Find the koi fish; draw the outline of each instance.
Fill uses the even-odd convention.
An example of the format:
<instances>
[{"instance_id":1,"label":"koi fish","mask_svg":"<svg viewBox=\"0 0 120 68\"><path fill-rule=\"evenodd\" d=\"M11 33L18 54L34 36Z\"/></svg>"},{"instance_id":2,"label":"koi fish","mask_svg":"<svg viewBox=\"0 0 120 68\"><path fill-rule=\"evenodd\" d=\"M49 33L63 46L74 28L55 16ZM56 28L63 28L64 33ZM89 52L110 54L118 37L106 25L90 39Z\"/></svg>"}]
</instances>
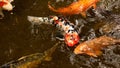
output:
<instances>
[{"instance_id":1,"label":"koi fish","mask_svg":"<svg viewBox=\"0 0 120 68\"><path fill-rule=\"evenodd\" d=\"M13 0L0 0L0 13L1 17L4 17L4 15L2 11L2 10L6 10L10 11L13 10L13 6L12 6L11 2L13 2Z\"/></svg>"},{"instance_id":2,"label":"koi fish","mask_svg":"<svg viewBox=\"0 0 120 68\"><path fill-rule=\"evenodd\" d=\"M102 54L101 49L107 46L117 44L117 43L120 44L120 39L117 39L119 40L109 37L105 36L101 36L101 37L93 39L93 40L86 41L82 43L81 43L74 49L74 53L77 54L86 54L91 56L96 57Z\"/></svg>"},{"instance_id":3,"label":"koi fish","mask_svg":"<svg viewBox=\"0 0 120 68\"><path fill-rule=\"evenodd\" d=\"M38 24L39 25L43 23L48 24L52 24L57 26L55 27L57 27L63 32L65 43L69 46L73 46L78 43L80 38L79 39L79 35L77 31L75 30L74 25L74 24L69 21L68 20L64 18L59 16L55 16L43 17L38 17L28 16L28 21L30 21L34 26L34 24Z\"/></svg>"},{"instance_id":4,"label":"koi fish","mask_svg":"<svg viewBox=\"0 0 120 68\"><path fill-rule=\"evenodd\" d=\"M50 2L48 2L48 8L53 11L64 15L69 15L80 14L85 17L86 17L86 12L89 8L93 7L95 10L96 6L96 3L100 0L79 0L76 2L74 2L71 4L69 6L56 9L50 5Z\"/></svg>"},{"instance_id":5,"label":"koi fish","mask_svg":"<svg viewBox=\"0 0 120 68\"><path fill-rule=\"evenodd\" d=\"M56 49L58 45L60 42L57 43L51 48L47 50L43 53L38 53L32 54L25 56L22 57L18 59L7 63L1 66L0 68L35 68L39 66L37 65L44 61L50 61L51 60L51 56Z\"/></svg>"}]
</instances>

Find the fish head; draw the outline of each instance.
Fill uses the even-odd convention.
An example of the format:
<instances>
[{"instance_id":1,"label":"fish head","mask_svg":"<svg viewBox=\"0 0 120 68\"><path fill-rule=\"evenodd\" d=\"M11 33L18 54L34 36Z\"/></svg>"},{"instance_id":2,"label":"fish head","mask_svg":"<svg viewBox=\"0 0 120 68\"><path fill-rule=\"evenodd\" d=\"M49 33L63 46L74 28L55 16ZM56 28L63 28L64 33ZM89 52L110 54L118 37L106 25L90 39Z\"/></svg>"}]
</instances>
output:
<instances>
[{"instance_id":1,"label":"fish head","mask_svg":"<svg viewBox=\"0 0 120 68\"><path fill-rule=\"evenodd\" d=\"M5 10L6 10L10 11L13 10L13 6L12 6L11 2L8 1L8 0L4 0L0 2L1 5L2 3L1 7Z\"/></svg>"},{"instance_id":2,"label":"fish head","mask_svg":"<svg viewBox=\"0 0 120 68\"><path fill-rule=\"evenodd\" d=\"M98 49L99 50L94 49L95 47L94 48L90 47L87 47L89 46L84 43L79 44L74 50L74 53L77 54L86 54L90 56L97 57L101 55L103 53Z\"/></svg>"},{"instance_id":3,"label":"fish head","mask_svg":"<svg viewBox=\"0 0 120 68\"><path fill-rule=\"evenodd\" d=\"M74 50L74 53L77 54L82 54L86 52L86 45L84 43L80 43Z\"/></svg>"},{"instance_id":4,"label":"fish head","mask_svg":"<svg viewBox=\"0 0 120 68\"><path fill-rule=\"evenodd\" d=\"M65 43L69 46L71 47L78 43L80 38L79 39L79 35L77 33L73 34L72 32L72 34L66 33L65 36Z\"/></svg>"}]
</instances>

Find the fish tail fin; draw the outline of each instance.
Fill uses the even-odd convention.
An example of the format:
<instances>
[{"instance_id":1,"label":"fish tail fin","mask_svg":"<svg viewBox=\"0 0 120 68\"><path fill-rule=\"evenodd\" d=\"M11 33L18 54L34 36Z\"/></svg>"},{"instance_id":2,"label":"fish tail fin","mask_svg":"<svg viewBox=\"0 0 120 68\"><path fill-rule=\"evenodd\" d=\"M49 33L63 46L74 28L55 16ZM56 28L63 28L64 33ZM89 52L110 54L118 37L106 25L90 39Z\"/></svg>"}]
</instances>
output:
<instances>
[{"instance_id":1,"label":"fish tail fin","mask_svg":"<svg viewBox=\"0 0 120 68\"><path fill-rule=\"evenodd\" d=\"M48 17L37 17L33 16L29 16L28 15L27 20L33 24L34 26L34 24L38 24L39 25L43 23L48 24L49 24L49 20Z\"/></svg>"},{"instance_id":2,"label":"fish tail fin","mask_svg":"<svg viewBox=\"0 0 120 68\"><path fill-rule=\"evenodd\" d=\"M41 24L41 21L40 23L38 17L30 16L28 16L27 19L29 22L32 22L30 23L34 25L35 24Z\"/></svg>"},{"instance_id":3,"label":"fish tail fin","mask_svg":"<svg viewBox=\"0 0 120 68\"><path fill-rule=\"evenodd\" d=\"M51 3L49 2L48 2L48 8L53 11L55 12L59 12L49 4Z\"/></svg>"}]
</instances>

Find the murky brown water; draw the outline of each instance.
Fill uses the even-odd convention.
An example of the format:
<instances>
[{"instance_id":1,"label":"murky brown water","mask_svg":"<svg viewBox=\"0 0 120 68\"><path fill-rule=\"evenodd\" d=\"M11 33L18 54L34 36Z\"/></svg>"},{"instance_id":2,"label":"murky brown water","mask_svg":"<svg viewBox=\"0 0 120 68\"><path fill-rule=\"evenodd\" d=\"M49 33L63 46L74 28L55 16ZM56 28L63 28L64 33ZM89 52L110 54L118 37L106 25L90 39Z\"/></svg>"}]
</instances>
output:
<instances>
[{"instance_id":1,"label":"murky brown water","mask_svg":"<svg viewBox=\"0 0 120 68\"><path fill-rule=\"evenodd\" d=\"M10 14L11 12L4 11L5 16L4 19L0 20L0 65L1 65L8 62L9 61L17 59L22 56L38 52L42 52L51 47L56 43L56 41L54 37L51 36L54 35L55 35L55 31L57 31L54 26L48 25L41 25L39 28L39 33L36 35L31 34L31 23L27 21L27 17L28 15L37 16L44 16L55 15L57 14L49 10L47 4L48 0L25 0L27 1L19 0L15 0L13 4L15 5L15 7L13 11L12 10L13 14ZM45 68L120 68L120 52L119 54L120 49L120 45L112 46L108 47L108 48L103 50L103 55L97 58L95 58L85 55L74 55L72 52L73 49L68 47L63 43L63 44L59 46L55 53L54 52L52 61L48 62L43 62L40 66L40 67ZM99 7L101 7L107 10L111 10L109 11L114 13L110 13L110 15L103 19L98 17L97 18L93 18L94 19L92 22L92 18L89 18L89 17L86 19L81 18L81 16L77 15L78 16L68 17L68 18L70 21L75 22L76 19L79 22L84 24L84 26L81 31L80 35L81 39L81 41L88 40L98 36L106 34L110 36L114 36L115 37L120 38L120 27L119 25L120 17L119 13L120 11L119 9L120 5L118 4L119 0L105 0L107 1L102 0L101 2L104 3ZM113 29L105 29L104 28L107 22L107 24L112 23L116 23ZM70 4L73 0L66 1L62 0L64 1L60 3ZM60 0L56 0L55 2L59 1ZM100 29L102 32L102 33L99 31ZM117 27L116 25L117 23Z\"/></svg>"}]
</instances>

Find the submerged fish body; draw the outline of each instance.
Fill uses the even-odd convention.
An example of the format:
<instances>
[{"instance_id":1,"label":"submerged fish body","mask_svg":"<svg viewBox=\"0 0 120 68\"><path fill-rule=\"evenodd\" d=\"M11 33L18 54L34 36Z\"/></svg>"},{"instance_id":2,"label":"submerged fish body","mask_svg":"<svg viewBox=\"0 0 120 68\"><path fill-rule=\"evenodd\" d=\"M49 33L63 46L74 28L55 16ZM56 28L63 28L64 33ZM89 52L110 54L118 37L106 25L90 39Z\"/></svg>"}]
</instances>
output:
<instances>
[{"instance_id":1,"label":"submerged fish body","mask_svg":"<svg viewBox=\"0 0 120 68\"><path fill-rule=\"evenodd\" d=\"M24 56L20 58L19 59L8 63L1 66L0 68L36 68L34 67L41 63L44 59L45 57L43 53L36 53L31 55L25 56Z\"/></svg>"},{"instance_id":2,"label":"submerged fish body","mask_svg":"<svg viewBox=\"0 0 120 68\"><path fill-rule=\"evenodd\" d=\"M106 36L101 36L101 37L93 39L93 40L86 41L82 43L81 43L74 49L74 53L77 54L86 54L91 56L96 57L102 54L101 49L107 46L119 43L120 45L120 39L116 40L118 39L114 39L110 37Z\"/></svg>"},{"instance_id":3,"label":"submerged fish body","mask_svg":"<svg viewBox=\"0 0 120 68\"><path fill-rule=\"evenodd\" d=\"M12 6L11 2L13 2L13 0L0 0L0 13L1 17L4 17L4 15L2 11L2 10L6 10L10 11L13 10L13 6Z\"/></svg>"},{"instance_id":4,"label":"submerged fish body","mask_svg":"<svg viewBox=\"0 0 120 68\"><path fill-rule=\"evenodd\" d=\"M39 25L43 23L48 24L52 24L59 28L63 33L65 41L65 43L69 46L73 46L78 43L80 38L79 39L79 34L78 33L74 27L74 24L67 20L66 18L58 16L54 16L44 17L38 17L28 16L28 21L30 21L33 25L37 24L35 25Z\"/></svg>"},{"instance_id":5,"label":"submerged fish body","mask_svg":"<svg viewBox=\"0 0 120 68\"><path fill-rule=\"evenodd\" d=\"M48 5L49 9L55 12L65 15L71 15L76 14L80 14L85 17L86 15L86 13L85 13L88 9L92 7L96 8L96 3L100 0L79 0L76 2L74 2L71 4L69 6L56 9L51 6L49 1Z\"/></svg>"},{"instance_id":6,"label":"submerged fish body","mask_svg":"<svg viewBox=\"0 0 120 68\"><path fill-rule=\"evenodd\" d=\"M51 48L47 50L43 53L37 53L25 56L22 57L18 59L7 63L1 66L0 68L36 68L38 65L39 64L43 61L50 61L51 60L51 56L56 49L59 43L60 42L57 43Z\"/></svg>"}]
</instances>

